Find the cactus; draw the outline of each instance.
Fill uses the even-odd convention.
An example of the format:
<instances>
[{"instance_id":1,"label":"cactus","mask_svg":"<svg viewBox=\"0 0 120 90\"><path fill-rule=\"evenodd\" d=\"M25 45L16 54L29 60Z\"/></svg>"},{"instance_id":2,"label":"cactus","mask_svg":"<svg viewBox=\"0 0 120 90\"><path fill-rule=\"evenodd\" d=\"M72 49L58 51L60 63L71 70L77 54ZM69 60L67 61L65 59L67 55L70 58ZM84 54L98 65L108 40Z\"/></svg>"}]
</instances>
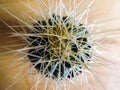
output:
<instances>
[{"instance_id":1,"label":"cactus","mask_svg":"<svg viewBox=\"0 0 120 90\"><path fill-rule=\"evenodd\" d=\"M12 26L8 25L5 21L0 19L4 23L11 29L13 30L12 36L19 37L23 42L26 46L16 50L11 51L13 52L14 51L23 55L23 56L17 59L18 60L22 59L21 58L27 57L27 60L25 59L23 63L29 62L30 66L29 70L24 73L22 77L21 77L9 86L7 89L9 89L15 84L22 78L29 74L31 76L35 70L35 78L33 75L33 82L35 79L35 83L32 87L31 90L39 90L39 87L42 81L44 84L43 90L62 90L62 89L66 90L70 90L69 85L67 82L68 80L71 86L71 83L75 85L78 84L82 86L84 83L88 90L92 88L89 85L89 83L87 75L88 74L93 77L95 76L96 78L96 74L92 69L94 68L91 66L96 66L105 64L105 60L103 64L103 60L106 59L102 57L101 52L96 48L100 46L101 42L100 40L110 31L107 31L93 30L97 25L99 28L99 25L94 22L91 24L88 23L88 15L90 7L94 1L95 0L88 0L86 1L84 0L76 4L76 0L73 0L73 4L71 0L69 2L70 5L68 9L66 8L67 6L65 5L63 0L46 0L48 1L47 5L43 0L35 0L35 2L38 8L38 10L26 5L26 3L24 3L29 9L36 13L39 17L35 19L36 18L26 14L26 15L31 21L27 22L21 19L0 5L0 7L4 10L9 14L14 17L23 24L17 27L19 28L23 28L20 30L14 29L18 26ZM80 10L77 10L79 6L80 8L81 6Z\"/></svg>"},{"instance_id":2,"label":"cactus","mask_svg":"<svg viewBox=\"0 0 120 90\"><path fill-rule=\"evenodd\" d=\"M35 31L31 32L30 36L27 37L27 40L31 43L30 46L31 47L39 46L37 47L39 48L31 49L27 52L29 53L28 56L31 62L39 72L47 77L52 78L59 78L63 79L67 78L71 78L78 74L82 73L83 70L86 65L87 67L87 63L89 63L90 59L91 49L91 45L89 39L89 34L86 27L82 26L82 24L80 24L76 25L75 22L74 24L71 17L64 16L61 18L57 15L53 14L47 21L39 21L33 25ZM37 64L35 65L36 62Z\"/></svg>"}]
</instances>

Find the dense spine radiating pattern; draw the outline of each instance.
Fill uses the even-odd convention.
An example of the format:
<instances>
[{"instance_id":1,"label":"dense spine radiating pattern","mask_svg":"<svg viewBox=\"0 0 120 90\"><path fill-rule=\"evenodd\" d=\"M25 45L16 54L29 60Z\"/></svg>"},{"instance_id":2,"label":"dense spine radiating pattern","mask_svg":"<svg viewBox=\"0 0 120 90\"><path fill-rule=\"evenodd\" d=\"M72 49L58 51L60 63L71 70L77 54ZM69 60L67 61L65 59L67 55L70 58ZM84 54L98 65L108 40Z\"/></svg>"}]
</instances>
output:
<instances>
[{"instance_id":1,"label":"dense spine radiating pattern","mask_svg":"<svg viewBox=\"0 0 120 90\"><path fill-rule=\"evenodd\" d=\"M71 21L72 18L67 16L63 16L61 19L59 15L57 15L53 14L47 21L43 20L40 20L36 23L34 23L33 28L34 28L34 32L32 32L33 36L29 36L27 40L31 43L30 47L34 47L39 46L39 48L31 49L28 51L29 55L28 56L32 64L36 66L34 67L42 74L47 76L45 77L52 77L53 79L58 78L70 78L81 73L82 73L83 66L81 66L85 63L88 63L90 60L90 54L91 46L88 42L88 38L89 38L88 32L86 28L82 26L82 24L77 25ZM83 56L82 57L80 52L82 52ZM74 41L72 40L75 39ZM37 63L36 65L34 64Z\"/></svg>"},{"instance_id":2,"label":"dense spine radiating pattern","mask_svg":"<svg viewBox=\"0 0 120 90\"><path fill-rule=\"evenodd\" d=\"M8 9L1 5L0 7L10 15L15 18L21 23L12 26L6 23L4 20L0 19L3 23L9 27L13 32L11 37L19 37L20 44L14 45L12 46L21 46L15 50L7 48L12 52L12 55L15 51L15 55L19 55L16 60L20 64L18 66L22 67L22 70L17 72L21 72L17 80L8 86L6 90L10 89L13 86L23 78L28 76L29 82L33 84L29 90L72 90L71 86L77 89L86 90L92 90L94 87L91 86L91 81L95 81L96 86L99 81L99 77L96 72L100 72L101 66L106 66L109 61L105 58L103 54L106 46L108 48L104 43L105 37L115 35L115 31L119 31L120 30L104 30L104 26L108 20L98 21L96 19L92 21L91 17L94 17L90 11L92 5L95 0L33 0L33 2L30 0L24 0L28 2L21 1L22 5L25 5L26 8L24 15L22 10L20 11L21 17L20 17L13 13ZM33 13L26 11L28 9ZM111 29L110 25L106 27L110 27ZM23 14L23 19L22 16ZM103 90L105 89L100 89Z\"/></svg>"}]
</instances>

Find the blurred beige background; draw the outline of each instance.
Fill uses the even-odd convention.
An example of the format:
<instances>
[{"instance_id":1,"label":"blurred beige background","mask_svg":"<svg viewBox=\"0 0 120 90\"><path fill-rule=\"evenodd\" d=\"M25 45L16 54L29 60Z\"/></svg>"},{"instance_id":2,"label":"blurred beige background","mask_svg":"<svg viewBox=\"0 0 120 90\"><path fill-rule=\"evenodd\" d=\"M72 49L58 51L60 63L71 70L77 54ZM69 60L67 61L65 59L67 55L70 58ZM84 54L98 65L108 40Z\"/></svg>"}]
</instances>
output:
<instances>
[{"instance_id":1,"label":"blurred beige background","mask_svg":"<svg viewBox=\"0 0 120 90\"><path fill-rule=\"evenodd\" d=\"M120 77L119 79L120 73L120 34L115 35L117 36L107 38L108 43L106 44L110 44L112 45L105 49L107 49L107 53L104 54L104 56L113 62L114 62L110 67L110 69L106 69L102 70L103 69L99 68L101 72L99 73L102 73L100 80L101 80L103 85L105 86L106 90L120 90ZM116 29L120 29L120 0L96 0L92 6L90 10L90 22L91 22L96 19L98 21L102 20L107 19L115 18L115 20L109 22L112 23L112 24L104 26L105 29L112 29L112 28ZM10 66L13 61L15 58L13 55L9 54L1 54L0 57L0 90L6 90L4 89L15 80L17 75L16 76L16 72L20 71L22 68L23 72L22 70L20 73L21 76L25 71L25 69L29 67L29 65L26 65L26 67L20 68L13 68L15 69L11 70ZM23 18L24 16L23 12L25 12L33 16L35 16L33 12L31 11L20 2L20 0L0 0L0 5L1 5L13 13L18 17ZM10 45L15 42L17 43L19 43L19 41L16 42L16 38L12 38L13 43L12 41L11 43L9 36L8 38L8 34L12 31L1 21L0 22L0 46L5 46L9 44ZM27 78L28 77L25 77L13 86L10 90L30 90L31 84ZM10 25L14 25L19 22L18 21L1 8L0 9L0 19L4 20L6 22ZM94 90L102 90L98 84L98 86L94 84L91 82L92 87L93 85ZM74 88L76 87L74 87L69 90L83 90L85 89L80 89L81 87ZM35 6L33 0L29 0L30 2L33 6L34 8ZM2 52L6 51L5 49L1 48L0 47L0 52ZM14 63L12 67L14 67L16 66ZM27 0L23 0L24 2L29 1ZM66 0L62 0L66 2L68 1ZM78 2L82 0L77 0ZM39 87L42 87L42 83L41 86ZM20 63L19 61L18 63ZM102 72L104 72L103 74ZM41 90L40 88L39 90Z\"/></svg>"}]
</instances>

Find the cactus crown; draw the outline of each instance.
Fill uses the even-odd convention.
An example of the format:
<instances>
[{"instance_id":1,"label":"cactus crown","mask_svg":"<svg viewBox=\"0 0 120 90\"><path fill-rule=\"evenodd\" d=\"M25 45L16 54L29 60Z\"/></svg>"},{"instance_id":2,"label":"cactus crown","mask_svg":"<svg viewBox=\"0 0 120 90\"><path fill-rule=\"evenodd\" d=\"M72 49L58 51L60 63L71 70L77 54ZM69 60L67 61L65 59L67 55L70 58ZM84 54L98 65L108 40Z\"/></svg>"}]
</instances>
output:
<instances>
[{"instance_id":1,"label":"cactus crown","mask_svg":"<svg viewBox=\"0 0 120 90\"><path fill-rule=\"evenodd\" d=\"M31 44L30 47L37 47L39 48L31 49L27 52L29 53L28 56L32 64L36 66L34 67L41 73L47 77L50 77L54 79L61 78L61 79L66 78L71 78L80 73L82 73L83 70L86 65L90 60L91 56L90 57L91 46L89 42L89 34L86 27L85 27L81 24L79 24L77 25L74 20L70 17L66 16L61 17L58 15L53 14L46 22L45 20L39 21L33 25L34 32L32 32L31 36L28 36L27 39Z\"/></svg>"}]
</instances>

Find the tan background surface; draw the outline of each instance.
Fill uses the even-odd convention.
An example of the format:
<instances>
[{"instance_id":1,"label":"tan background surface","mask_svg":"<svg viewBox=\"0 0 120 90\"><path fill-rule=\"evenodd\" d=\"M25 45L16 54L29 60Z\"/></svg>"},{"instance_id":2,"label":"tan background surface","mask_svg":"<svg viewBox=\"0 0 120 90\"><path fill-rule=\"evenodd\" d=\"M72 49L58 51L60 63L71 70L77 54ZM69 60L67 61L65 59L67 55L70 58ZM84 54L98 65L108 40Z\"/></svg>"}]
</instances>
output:
<instances>
[{"instance_id":1,"label":"tan background surface","mask_svg":"<svg viewBox=\"0 0 120 90\"><path fill-rule=\"evenodd\" d=\"M104 72L105 70L105 73L102 73L102 77L102 78L99 79L103 82L102 83L106 88L106 90L120 90L120 56L120 36L117 36L116 34L116 36L112 38L108 38L108 44L109 44L113 45L107 48L107 50L108 50L106 54L103 55L113 62L115 63L109 67L111 68L109 69L102 70L101 68L99 68L101 72L103 71ZM120 23L114 23L116 22L120 22L120 4L120 0L96 0L91 10L90 15L91 18L90 21L97 19L98 21L101 20L113 18L119 18L119 19L115 19L110 26L105 26L105 28L112 29L112 28L119 29L120 29ZM14 68L13 70L10 68L9 68L12 62L15 58L13 55L9 54L4 54L6 55L0 55L0 90L5 90L6 87L16 79L16 77L15 77L17 72L22 69L23 71L19 74L23 74L25 68L26 70L27 66L22 68ZM0 0L0 5L2 5L6 8L8 9L16 15L23 18L25 16L21 13L23 12L25 12L29 13L34 16L34 13L33 13L29 10L22 4L18 1L20 0ZM5 34L11 32L11 30L7 27L0 21L0 46L4 46L12 43L8 37L7 38L8 34ZM13 86L10 90L30 90L31 85L27 77L21 80ZM4 11L4 10L0 8L0 18L7 22L8 24L13 25L16 23L16 19L11 16ZM93 84L93 86L95 89L96 90L103 90L97 86ZM74 87L70 89L73 90L80 90L81 87L76 88ZM0 47L0 52L4 52L5 50L1 48ZM12 38L13 41L17 39L16 38ZM12 67L16 66L14 63ZM81 0L76 0L79 1ZM42 88L42 83L41 86ZM33 0L29 0L31 1ZM19 61L18 63L20 63ZM34 4L33 5L34 7Z\"/></svg>"}]
</instances>

